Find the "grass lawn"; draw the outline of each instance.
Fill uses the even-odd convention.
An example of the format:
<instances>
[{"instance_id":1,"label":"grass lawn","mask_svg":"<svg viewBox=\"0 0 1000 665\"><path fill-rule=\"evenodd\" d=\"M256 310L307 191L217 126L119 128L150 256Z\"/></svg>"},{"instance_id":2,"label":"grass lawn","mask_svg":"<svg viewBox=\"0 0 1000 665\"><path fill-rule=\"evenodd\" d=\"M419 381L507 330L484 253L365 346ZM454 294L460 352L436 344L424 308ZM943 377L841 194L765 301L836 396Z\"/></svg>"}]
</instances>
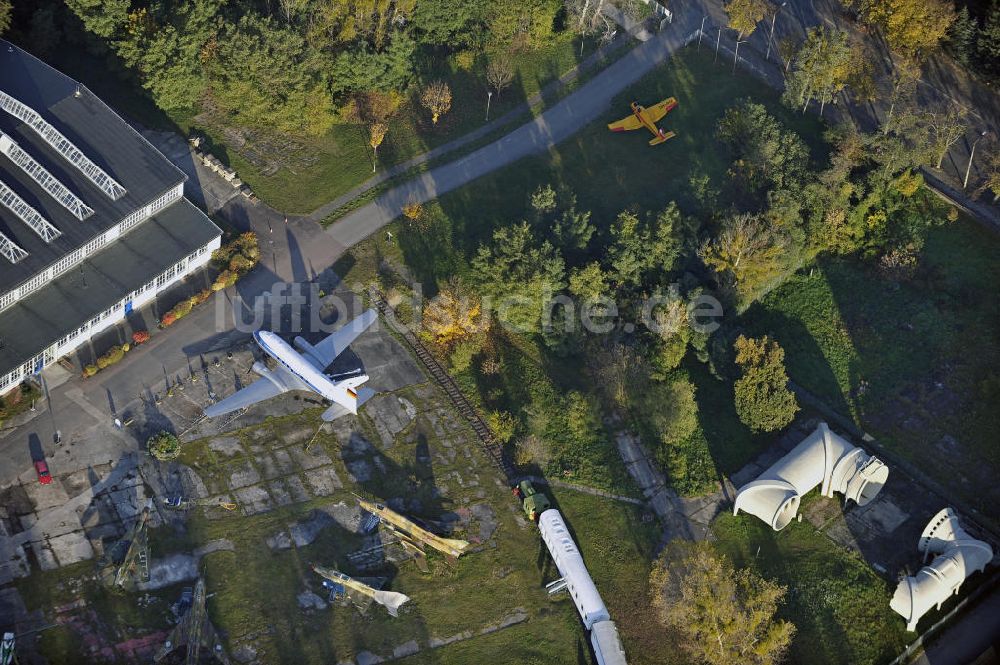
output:
<instances>
[{"instance_id":1,"label":"grass lawn","mask_svg":"<svg viewBox=\"0 0 1000 665\"><path fill-rule=\"evenodd\" d=\"M292 213L308 213L372 177L372 151L368 144L367 128L361 125L339 124L322 136L303 138L304 152L316 159L312 165L286 167L273 174L265 174L228 143L220 128L212 124L204 127L189 114L179 113L167 114L159 110L140 88L126 77L121 66L108 65L105 60L76 48L71 55L55 55L52 59L54 65L84 83L116 110L148 127L178 131L186 135L193 131L208 135L211 152L238 172L240 176L263 200L280 210ZM416 97L390 121L390 129L378 152L378 167L382 169L406 160L429 149L455 139L486 123L487 91L484 73L486 62L484 57L451 56L420 63L426 80L444 79L452 89L452 109L434 125ZM556 34L545 46L510 54L516 75L510 86L492 97L489 118L496 119L531 97L594 52L597 46L595 40L587 39L581 51L579 38L568 32ZM608 56L615 59L629 50L625 44ZM524 121L530 116L526 114L517 121Z\"/></svg>"},{"instance_id":2,"label":"grass lawn","mask_svg":"<svg viewBox=\"0 0 1000 665\"><path fill-rule=\"evenodd\" d=\"M989 516L1000 499L993 481L1000 466L1000 449L995 444L996 415L1000 406L1000 383L995 378L1000 359L1000 306L994 292L1000 273L997 261L1000 238L966 218L954 224L932 231L922 252L916 277L900 284L877 275L873 265L853 259L828 259L797 274L746 313L743 319L751 332L771 334L784 346L790 377L902 454ZM955 482L954 471L961 473L966 482Z\"/></svg>"},{"instance_id":3,"label":"grass lawn","mask_svg":"<svg viewBox=\"0 0 1000 665\"><path fill-rule=\"evenodd\" d=\"M908 641L903 620L889 608L892 589L868 567L861 558L837 546L807 522L793 523L781 532L774 532L765 524L746 515L734 517L725 512L712 524L717 546L739 567L750 566L763 576L789 588L778 615L793 622L797 629L787 661L801 665L872 665L886 662L902 651Z\"/></svg>"},{"instance_id":4,"label":"grass lawn","mask_svg":"<svg viewBox=\"0 0 1000 665\"><path fill-rule=\"evenodd\" d=\"M365 125L337 125L325 135L307 140L310 152L319 158L315 165L299 169L283 169L274 175L264 176L235 151L229 149L228 156L232 165L261 198L279 210L297 213L308 213L372 177L372 154ZM390 128L378 152L378 169L384 169L459 137L486 123L487 88L485 82L485 58L477 57L469 67L460 64L455 56L428 64L427 80L442 79L452 88L452 109L433 125L428 112L420 105L416 95L389 123ZM510 87L492 96L489 112L490 118L496 119L525 101L581 61L579 39L568 33L560 33L544 46L531 50L513 53L510 57L516 73ZM594 52L596 44L589 40L584 44L583 59ZM523 122L529 117L526 113L515 122Z\"/></svg>"}]
</instances>

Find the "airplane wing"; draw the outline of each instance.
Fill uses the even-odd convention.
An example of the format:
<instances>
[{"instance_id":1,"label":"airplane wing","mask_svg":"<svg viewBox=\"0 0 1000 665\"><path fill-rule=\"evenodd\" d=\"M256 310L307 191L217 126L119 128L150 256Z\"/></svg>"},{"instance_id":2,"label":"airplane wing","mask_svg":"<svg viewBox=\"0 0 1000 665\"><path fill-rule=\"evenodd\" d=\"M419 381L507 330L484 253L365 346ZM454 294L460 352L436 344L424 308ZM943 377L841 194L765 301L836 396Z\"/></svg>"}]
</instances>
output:
<instances>
[{"instance_id":1,"label":"airplane wing","mask_svg":"<svg viewBox=\"0 0 1000 665\"><path fill-rule=\"evenodd\" d=\"M645 112L649 120L654 123L658 121L677 106L676 98L670 97L650 107L645 107Z\"/></svg>"},{"instance_id":2,"label":"airplane wing","mask_svg":"<svg viewBox=\"0 0 1000 665\"><path fill-rule=\"evenodd\" d=\"M221 648L221 641L218 636L213 625L206 614L201 616L201 626L192 626L191 610L189 610L168 636L166 641L154 656L153 662L158 663L174 651L182 647L196 651L200 648L205 648L212 652L215 658L224 665L230 665L230 661L224 649ZM192 647L189 643L193 634L198 641L198 645Z\"/></svg>"},{"instance_id":3,"label":"airplane wing","mask_svg":"<svg viewBox=\"0 0 1000 665\"><path fill-rule=\"evenodd\" d=\"M612 131L618 132L623 131L629 131L637 129L643 126L639 119L634 116L636 115L630 115L620 120L609 124L608 123L608 128Z\"/></svg>"},{"instance_id":4,"label":"airplane wing","mask_svg":"<svg viewBox=\"0 0 1000 665\"><path fill-rule=\"evenodd\" d=\"M363 332L377 320L378 316L376 309L369 309L330 335L314 346L310 344L300 337L295 337L294 344L319 371L323 371Z\"/></svg>"},{"instance_id":5,"label":"airplane wing","mask_svg":"<svg viewBox=\"0 0 1000 665\"><path fill-rule=\"evenodd\" d=\"M222 642L217 633L213 625L206 614L203 619L202 627L200 632L201 646L211 651L218 662L224 665L230 665L230 661L225 651L222 647Z\"/></svg>"},{"instance_id":6,"label":"airplane wing","mask_svg":"<svg viewBox=\"0 0 1000 665\"><path fill-rule=\"evenodd\" d=\"M188 634L188 623L186 614L170 633L167 639L154 656L153 662L158 663L175 649L187 644Z\"/></svg>"},{"instance_id":7,"label":"airplane wing","mask_svg":"<svg viewBox=\"0 0 1000 665\"><path fill-rule=\"evenodd\" d=\"M230 396L204 409L205 416L212 418L255 404L291 390L313 391L296 376L279 364L274 370L270 370L255 382Z\"/></svg>"}]
</instances>

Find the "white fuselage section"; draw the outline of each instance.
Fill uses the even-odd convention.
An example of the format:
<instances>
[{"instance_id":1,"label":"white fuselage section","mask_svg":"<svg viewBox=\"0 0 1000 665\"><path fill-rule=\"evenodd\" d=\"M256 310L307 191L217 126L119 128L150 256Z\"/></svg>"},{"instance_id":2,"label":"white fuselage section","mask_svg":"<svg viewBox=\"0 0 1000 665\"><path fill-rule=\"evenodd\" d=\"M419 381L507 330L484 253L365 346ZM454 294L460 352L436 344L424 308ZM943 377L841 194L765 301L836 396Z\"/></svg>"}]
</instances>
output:
<instances>
[{"instance_id":1,"label":"white fuselage section","mask_svg":"<svg viewBox=\"0 0 1000 665\"><path fill-rule=\"evenodd\" d=\"M357 394L350 385L351 381L335 382L273 332L267 331L258 331L253 334L255 340L263 351L304 383L309 389L330 401L341 404L352 413L357 414Z\"/></svg>"}]
</instances>

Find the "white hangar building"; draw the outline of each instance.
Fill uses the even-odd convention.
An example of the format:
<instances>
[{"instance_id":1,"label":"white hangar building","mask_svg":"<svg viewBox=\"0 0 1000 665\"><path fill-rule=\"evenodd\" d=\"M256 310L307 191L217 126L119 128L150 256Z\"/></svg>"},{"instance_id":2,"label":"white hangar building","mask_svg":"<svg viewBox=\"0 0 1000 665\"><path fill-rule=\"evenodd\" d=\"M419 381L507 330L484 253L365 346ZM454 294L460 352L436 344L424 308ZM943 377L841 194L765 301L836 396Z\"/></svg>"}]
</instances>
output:
<instances>
[{"instance_id":1,"label":"white hangar building","mask_svg":"<svg viewBox=\"0 0 1000 665\"><path fill-rule=\"evenodd\" d=\"M92 335L115 324L180 279L203 266L220 243L221 230L182 195L186 176L88 89L10 43L0 40L0 392L5 392L89 340Z\"/></svg>"}]
</instances>

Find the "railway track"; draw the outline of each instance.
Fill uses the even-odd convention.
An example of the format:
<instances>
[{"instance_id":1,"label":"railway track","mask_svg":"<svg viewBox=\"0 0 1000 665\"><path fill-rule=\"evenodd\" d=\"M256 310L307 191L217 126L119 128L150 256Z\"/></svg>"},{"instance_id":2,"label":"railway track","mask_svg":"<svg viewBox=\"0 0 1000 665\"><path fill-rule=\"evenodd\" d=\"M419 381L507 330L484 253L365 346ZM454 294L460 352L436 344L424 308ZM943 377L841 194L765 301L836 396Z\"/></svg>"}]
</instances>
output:
<instances>
[{"instance_id":1,"label":"railway track","mask_svg":"<svg viewBox=\"0 0 1000 665\"><path fill-rule=\"evenodd\" d=\"M514 469L504 453L503 448L477 410L460 390L451 377L433 355L411 331L394 323L394 313L381 292L376 287L370 287L369 292L372 302L390 326L403 338L437 384L443 389L458 411L472 427L486 454L509 483L515 476Z\"/></svg>"}]
</instances>

